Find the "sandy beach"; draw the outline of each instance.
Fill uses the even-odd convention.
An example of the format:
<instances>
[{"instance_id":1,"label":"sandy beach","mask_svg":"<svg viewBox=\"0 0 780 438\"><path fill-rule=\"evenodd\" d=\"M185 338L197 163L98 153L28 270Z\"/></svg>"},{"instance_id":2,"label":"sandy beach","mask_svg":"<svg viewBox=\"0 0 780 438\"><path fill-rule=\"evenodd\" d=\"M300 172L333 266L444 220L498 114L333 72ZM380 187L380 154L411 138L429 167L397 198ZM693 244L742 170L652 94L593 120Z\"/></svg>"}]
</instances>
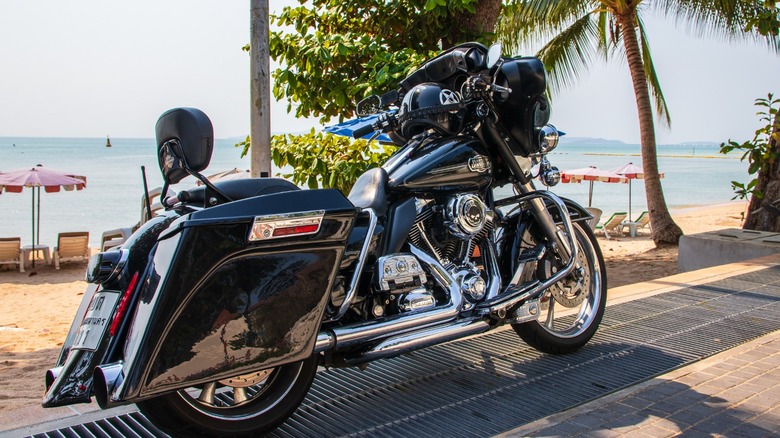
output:
<instances>
[{"instance_id":1,"label":"sandy beach","mask_svg":"<svg viewBox=\"0 0 780 438\"><path fill-rule=\"evenodd\" d=\"M13 410L39 406L44 387L44 371L53 366L85 288L84 275L85 263L63 263L62 270L56 270L51 266L35 266L36 275L29 275L33 270L30 266L25 274L4 266L0 272L0 383L0 413L4 416L9 415ZM656 249L647 231L636 237L620 237L607 239L601 234L598 238L607 263L609 288L663 277L677 273L677 247ZM746 202L673 210L674 219L687 235L726 228L740 228Z\"/></svg>"}]
</instances>

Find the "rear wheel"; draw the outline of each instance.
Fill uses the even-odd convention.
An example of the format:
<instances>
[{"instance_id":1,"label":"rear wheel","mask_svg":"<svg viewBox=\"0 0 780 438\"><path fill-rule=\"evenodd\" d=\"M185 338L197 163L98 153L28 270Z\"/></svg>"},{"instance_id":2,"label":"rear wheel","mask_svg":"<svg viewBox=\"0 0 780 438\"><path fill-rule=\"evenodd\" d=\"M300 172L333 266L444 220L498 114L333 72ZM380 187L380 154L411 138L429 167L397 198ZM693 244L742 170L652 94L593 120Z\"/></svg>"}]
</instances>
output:
<instances>
[{"instance_id":1,"label":"rear wheel","mask_svg":"<svg viewBox=\"0 0 780 438\"><path fill-rule=\"evenodd\" d=\"M540 298L540 315L538 320L513 325L514 329L525 342L540 351L556 354L569 353L585 345L595 333L602 319L605 308L607 292L605 263L594 234L584 223L573 223L578 249L578 255L573 270L568 276L545 291Z\"/></svg>"},{"instance_id":2,"label":"rear wheel","mask_svg":"<svg viewBox=\"0 0 780 438\"><path fill-rule=\"evenodd\" d=\"M274 429L295 411L305 396L316 373L318 356L314 354L310 359L189 388L138 403L139 410L156 426L172 436L256 436Z\"/></svg>"}]
</instances>

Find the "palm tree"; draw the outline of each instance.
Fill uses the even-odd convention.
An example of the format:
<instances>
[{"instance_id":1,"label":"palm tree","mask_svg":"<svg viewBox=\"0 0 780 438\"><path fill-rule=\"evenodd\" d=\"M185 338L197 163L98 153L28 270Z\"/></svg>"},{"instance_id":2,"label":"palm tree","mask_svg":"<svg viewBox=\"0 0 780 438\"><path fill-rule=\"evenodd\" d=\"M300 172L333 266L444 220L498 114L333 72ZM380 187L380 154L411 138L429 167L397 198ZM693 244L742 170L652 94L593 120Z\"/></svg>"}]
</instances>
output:
<instances>
[{"instance_id":1,"label":"palm tree","mask_svg":"<svg viewBox=\"0 0 780 438\"><path fill-rule=\"evenodd\" d=\"M683 232L669 214L663 194L657 163L653 107L663 123L670 124L670 119L665 100L654 67L641 15L652 9L685 24L689 28L708 36L712 35L735 39L754 36L745 33L746 22L764 7L762 1L716 0L587 0L583 1L565 0L518 0L505 8L498 34L504 36L504 44L518 50L518 41L525 41L529 38L550 39L537 54L546 65L553 91L569 84L597 58L606 60L615 55L624 55L631 75L638 111L641 147L648 209L653 226L653 239L656 244L676 244ZM774 50L778 49L777 36L764 38Z\"/></svg>"}]
</instances>

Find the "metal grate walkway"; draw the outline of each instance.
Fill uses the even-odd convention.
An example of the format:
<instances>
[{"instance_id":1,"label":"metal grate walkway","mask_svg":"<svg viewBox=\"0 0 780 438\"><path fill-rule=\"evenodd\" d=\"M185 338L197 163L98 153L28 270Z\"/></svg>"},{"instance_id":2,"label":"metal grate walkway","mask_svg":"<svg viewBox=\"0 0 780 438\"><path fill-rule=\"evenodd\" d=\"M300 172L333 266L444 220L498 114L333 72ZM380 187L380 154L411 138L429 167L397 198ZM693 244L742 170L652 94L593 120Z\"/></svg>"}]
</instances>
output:
<instances>
[{"instance_id":1,"label":"metal grate walkway","mask_svg":"<svg viewBox=\"0 0 780 438\"><path fill-rule=\"evenodd\" d=\"M284 437L347 436L486 436L503 432L554 413L565 410L741 344L780 328L780 267L774 267L726 279L608 307L600 329L588 345L576 353L562 356L543 355L530 348L510 329L426 349L400 357L374 362L364 371L355 368L327 370L319 373L304 403L272 436ZM67 437L164 436L138 412L39 434L34 437Z\"/></svg>"}]
</instances>

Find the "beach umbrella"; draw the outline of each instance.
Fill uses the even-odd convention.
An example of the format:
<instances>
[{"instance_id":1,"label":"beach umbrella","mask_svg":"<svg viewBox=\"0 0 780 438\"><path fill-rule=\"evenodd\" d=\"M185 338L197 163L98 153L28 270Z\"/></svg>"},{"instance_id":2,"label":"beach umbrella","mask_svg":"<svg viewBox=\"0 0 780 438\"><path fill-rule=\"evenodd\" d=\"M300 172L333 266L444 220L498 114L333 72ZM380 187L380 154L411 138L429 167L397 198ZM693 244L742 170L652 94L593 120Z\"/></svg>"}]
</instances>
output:
<instances>
[{"instance_id":1,"label":"beach umbrella","mask_svg":"<svg viewBox=\"0 0 780 438\"><path fill-rule=\"evenodd\" d=\"M587 181L590 183L588 201L588 207L592 206L593 184L597 181L609 183L624 183L628 181L626 178L614 172L606 170L600 169L594 166L590 166L590 167L561 171L561 182L566 183L579 183L583 181Z\"/></svg>"},{"instance_id":2,"label":"beach umbrella","mask_svg":"<svg viewBox=\"0 0 780 438\"><path fill-rule=\"evenodd\" d=\"M38 165L34 167L0 173L0 190L15 193L21 193L24 188L32 188L32 227L33 249L40 244L39 238L40 230L40 191L42 187L47 193L58 192L63 188L67 191L76 190L81 190L86 187L86 176L72 175ZM36 214L36 190L37 194L37 217ZM36 232L36 216L37 220L37 235ZM33 268L35 262L33 256Z\"/></svg>"},{"instance_id":3,"label":"beach umbrella","mask_svg":"<svg viewBox=\"0 0 780 438\"><path fill-rule=\"evenodd\" d=\"M612 170L613 172L623 176L627 178L629 183L629 205L628 209L629 215L629 221L633 220L631 213L632 192L631 181L634 179L644 179L644 172L642 167L629 162L628 164ZM664 177L664 173L660 173L660 178Z\"/></svg>"}]
</instances>

